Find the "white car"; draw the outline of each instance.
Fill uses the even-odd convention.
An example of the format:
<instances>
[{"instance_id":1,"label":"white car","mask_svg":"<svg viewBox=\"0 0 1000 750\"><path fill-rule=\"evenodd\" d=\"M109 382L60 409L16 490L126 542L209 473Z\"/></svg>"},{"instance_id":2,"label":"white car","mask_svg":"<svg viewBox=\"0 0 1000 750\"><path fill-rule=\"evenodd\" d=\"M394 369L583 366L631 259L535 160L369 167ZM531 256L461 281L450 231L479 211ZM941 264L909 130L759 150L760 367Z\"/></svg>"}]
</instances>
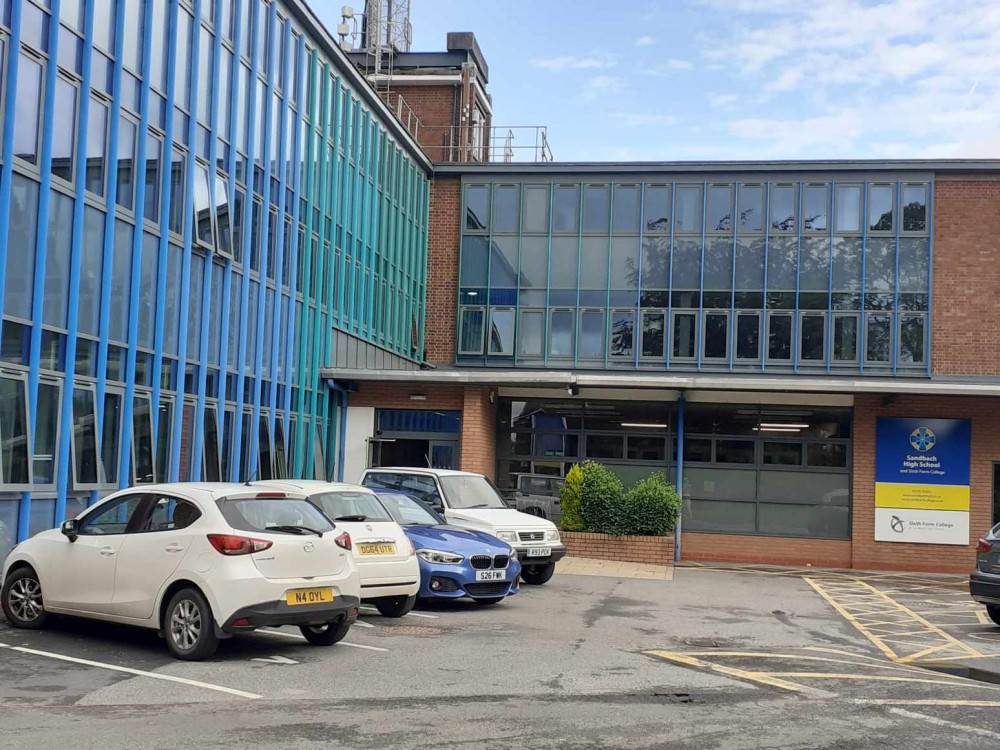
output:
<instances>
[{"instance_id":1,"label":"white car","mask_svg":"<svg viewBox=\"0 0 1000 750\"><path fill-rule=\"evenodd\" d=\"M56 529L44 531L17 545L4 563L0 603L12 626L38 630L55 613L105 620L159 630L175 658L204 660L215 652L220 638L264 626L297 625L310 644L327 646L342 640L357 617L361 580L352 557L350 536L301 495L218 483L183 483L140 486L116 492Z\"/></svg>"},{"instance_id":2,"label":"white car","mask_svg":"<svg viewBox=\"0 0 1000 750\"><path fill-rule=\"evenodd\" d=\"M415 604L420 584L420 570L414 547L402 528L384 507L372 490L357 485L311 480L284 479L252 482L255 487L282 490L304 495L334 521L338 529L347 530L353 541L353 555L361 576L361 598L374 604L384 617L401 617L410 611Z\"/></svg>"},{"instance_id":3,"label":"white car","mask_svg":"<svg viewBox=\"0 0 1000 750\"><path fill-rule=\"evenodd\" d=\"M385 489L398 491L420 500L444 516L450 525L490 533L513 547L522 566L521 579L527 584L538 585L546 583L553 575L556 562L567 554L556 526L550 521L518 511L508 506L495 486L482 474L451 470L392 467L366 469L360 481L364 485L378 490Z\"/></svg>"}]
</instances>

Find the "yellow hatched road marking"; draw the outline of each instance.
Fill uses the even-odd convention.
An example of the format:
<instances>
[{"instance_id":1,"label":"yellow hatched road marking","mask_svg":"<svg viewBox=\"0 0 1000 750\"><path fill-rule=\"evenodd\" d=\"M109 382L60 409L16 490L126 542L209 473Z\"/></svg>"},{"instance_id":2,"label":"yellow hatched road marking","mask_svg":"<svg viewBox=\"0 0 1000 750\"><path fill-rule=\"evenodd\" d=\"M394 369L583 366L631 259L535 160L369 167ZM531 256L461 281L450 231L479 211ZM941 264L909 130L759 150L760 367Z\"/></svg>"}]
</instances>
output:
<instances>
[{"instance_id":1,"label":"yellow hatched road marking","mask_svg":"<svg viewBox=\"0 0 1000 750\"><path fill-rule=\"evenodd\" d=\"M827 651L832 654L843 655L851 658L846 659L803 655L804 654L764 653L729 651L717 651L687 652L683 655L690 657L732 657L766 659L792 659L798 661L809 661L831 663L842 665L846 664L890 671L898 671L910 674L926 675L927 671L921 668L860 655L811 647L803 647L818 651ZM959 676L940 673L939 677L961 680ZM855 661L851 659L865 659L870 661Z\"/></svg>"},{"instance_id":2,"label":"yellow hatched road marking","mask_svg":"<svg viewBox=\"0 0 1000 750\"><path fill-rule=\"evenodd\" d=\"M960 686L978 690L983 686L975 682L970 682L965 685L938 679L903 677L880 675L867 675L847 673L800 672L767 672L768 676L780 678L852 680L877 681L937 684L952 687Z\"/></svg>"},{"instance_id":3,"label":"yellow hatched road marking","mask_svg":"<svg viewBox=\"0 0 1000 750\"><path fill-rule=\"evenodd\" d=\"M825 691L819 690L778 678L772 677L765 673L750 671L704 661L688 655L665 651L645 651L645 654L688 666L695 667L789 691L794 692L814 695L818 697L830 697L833 695Z\"/></svg>"}]
</instances>

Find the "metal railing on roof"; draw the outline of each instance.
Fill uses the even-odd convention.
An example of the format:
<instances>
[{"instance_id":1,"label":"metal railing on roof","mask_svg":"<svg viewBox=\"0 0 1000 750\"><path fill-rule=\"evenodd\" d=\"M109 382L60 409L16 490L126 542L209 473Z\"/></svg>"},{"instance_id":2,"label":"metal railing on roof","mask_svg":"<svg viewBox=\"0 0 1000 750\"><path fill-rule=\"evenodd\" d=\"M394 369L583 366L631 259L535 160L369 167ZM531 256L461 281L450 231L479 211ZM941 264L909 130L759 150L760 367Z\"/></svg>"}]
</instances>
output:
<instances>
[{"instance_id":1,"label":"metal railing on roof","mask_svg":"<svg viewBox=\"0 0 1000 750\"><path fill-rule=\"evenodd\" d=\"M423 125L418 142L432 161L452 163L511 163L516 162L533 163L554 161L547 135L547 126L498 126L488 127L480 125L436 126Z\"/></svg>"}]
</instances>

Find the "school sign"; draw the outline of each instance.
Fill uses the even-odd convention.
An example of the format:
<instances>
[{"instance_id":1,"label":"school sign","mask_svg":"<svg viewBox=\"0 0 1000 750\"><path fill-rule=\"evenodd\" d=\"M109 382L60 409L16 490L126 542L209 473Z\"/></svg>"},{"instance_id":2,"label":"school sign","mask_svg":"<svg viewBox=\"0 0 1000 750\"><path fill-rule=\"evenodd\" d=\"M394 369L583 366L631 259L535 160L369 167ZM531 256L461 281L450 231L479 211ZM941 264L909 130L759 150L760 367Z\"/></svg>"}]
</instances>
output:
<instances>
[{"instance_id":1,"label":"school sign","mask_svg":"<svg viewBox=\"0 0 1000 750\"><path fill-rule=\"evenodd\" d=\"M970 421L962 419L881 418L876 419L875 541L960 545L967 545L969 541L970 467Z\"/></svg>"}]
</instances>

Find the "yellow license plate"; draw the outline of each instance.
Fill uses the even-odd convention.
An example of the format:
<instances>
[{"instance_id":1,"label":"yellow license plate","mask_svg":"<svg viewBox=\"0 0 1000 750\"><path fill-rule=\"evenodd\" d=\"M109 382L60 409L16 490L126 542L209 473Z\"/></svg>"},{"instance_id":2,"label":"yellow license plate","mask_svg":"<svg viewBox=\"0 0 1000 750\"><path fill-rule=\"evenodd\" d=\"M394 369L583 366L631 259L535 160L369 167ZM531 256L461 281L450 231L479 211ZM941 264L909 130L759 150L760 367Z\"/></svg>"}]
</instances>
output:
<instances>
[{"instance_id":1,"label":"yellow license plate","mask_svg":"<svg viewBox=\"0 0 1000 750\"><path fill-rule=\"evenodd\" d=\"M360 555L391 555L396 553L396 548L394 543L358 543L357 547Z\"/></svg>"},{"instance_id":2,"label":"yellow license plate","mask_svg":"<svg viewBox=\"0 0 1000 750\"><path fill-rule=\"evenodd\" d=\"M333 602L334 598L333 592L331 588L317 588L313 589L303 589L287 591L285 596L286 602L290 606Z\"/></svg>"}]
</instances>

